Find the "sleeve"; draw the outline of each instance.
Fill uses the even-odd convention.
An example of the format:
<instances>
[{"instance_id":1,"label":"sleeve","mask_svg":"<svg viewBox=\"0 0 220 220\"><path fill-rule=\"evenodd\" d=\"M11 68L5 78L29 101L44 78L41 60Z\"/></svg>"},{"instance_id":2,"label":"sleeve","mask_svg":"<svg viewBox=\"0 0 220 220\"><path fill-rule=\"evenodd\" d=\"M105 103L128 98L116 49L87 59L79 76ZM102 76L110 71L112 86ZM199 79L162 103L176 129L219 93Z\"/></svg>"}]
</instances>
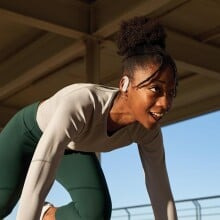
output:
<instances>
[{"instance_id":1,"label":"sleeve","mask_svg":"<svg viewBox=\"0 0 220 220\"><path fill-rule=\"evenodd\" d=\"M149 195L154 213L155 217L155 220L178 220L177 216L176 209L171 190L165 163L165 156L162 138L161 130L159 128L156 133L151 138L152 140L147 143L142 142L138 144L140 156L145 173L146 184Z\"/></svg>"},{"instance_id":2,"label":"sleeve","mask_svg":"<svg viewBox=\"0 0 220 220\"><path fill-rule=\"evenodd\" d=\"M27 174L22 193L20 200L20 204L18 210L17 216L17 220L39 220L43 204L48 193L54 181L57 167L60 161L65 149L67 145L70 141L77 129L81 126L83 126L82 118L80 122L80 116L74 113L74 116L71 115L70 108L67 108L67 105L61 103L54 113L52 118L48 124L37 146L34 154Z\"/></svg>"}]
</instances>

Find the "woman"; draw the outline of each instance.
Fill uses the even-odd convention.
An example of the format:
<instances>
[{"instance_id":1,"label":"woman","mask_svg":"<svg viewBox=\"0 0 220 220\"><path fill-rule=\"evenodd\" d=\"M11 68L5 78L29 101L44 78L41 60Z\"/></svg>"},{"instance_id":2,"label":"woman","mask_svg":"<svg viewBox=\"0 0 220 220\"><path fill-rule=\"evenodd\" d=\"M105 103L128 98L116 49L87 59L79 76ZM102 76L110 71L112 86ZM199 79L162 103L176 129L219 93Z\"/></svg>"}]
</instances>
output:
<instances>
[{"instance_id":1,"label":"woman","mask_svg":"<svg viewBox=\"0 0 220 220\"><path fill-rule=\"evenodd\" d=\"M99 163L94 152L103 152L126 146L134 142L137 143L146 178L146 183L156 220L176 220L177 216L166 169L161 131L159 125L159 121L170 109L176 93L177 77L175 63L165 50L165 33L163 27L155 22L143 16L134 18L122 23L118 36L118 43L119 55L123 56L123 73L118 89L94 84L73 84L62 89L46 100L31 105L18 112L6 126L1 133L0 140L0 218L8 216L20 197L20 203L17 216L17 220L69 220L109 220L111 213L111 202L106 182ZM55 179L67 189L73 201L64 206L57 208L47 204L43 207L45 199Z\"/></svg>"}]
</instances>

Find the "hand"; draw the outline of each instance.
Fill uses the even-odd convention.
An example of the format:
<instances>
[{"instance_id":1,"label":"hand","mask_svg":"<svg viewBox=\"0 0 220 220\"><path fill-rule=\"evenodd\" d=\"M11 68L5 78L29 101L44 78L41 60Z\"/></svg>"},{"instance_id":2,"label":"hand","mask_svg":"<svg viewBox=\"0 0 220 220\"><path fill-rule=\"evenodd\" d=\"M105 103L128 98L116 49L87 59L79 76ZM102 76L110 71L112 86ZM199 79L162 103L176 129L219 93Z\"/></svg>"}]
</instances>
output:
<instances>
[{"instance_id":1,"label":"hand","mask_svg":"<svg viewBox=\"0 0 220 220\"><path fill-rule=\"evenodd\" d=\"M43 217L43 220L56 220L55 215L56 209L58 209L54 207L50 207L46 212Z\"/></svg>"}]
</instances>

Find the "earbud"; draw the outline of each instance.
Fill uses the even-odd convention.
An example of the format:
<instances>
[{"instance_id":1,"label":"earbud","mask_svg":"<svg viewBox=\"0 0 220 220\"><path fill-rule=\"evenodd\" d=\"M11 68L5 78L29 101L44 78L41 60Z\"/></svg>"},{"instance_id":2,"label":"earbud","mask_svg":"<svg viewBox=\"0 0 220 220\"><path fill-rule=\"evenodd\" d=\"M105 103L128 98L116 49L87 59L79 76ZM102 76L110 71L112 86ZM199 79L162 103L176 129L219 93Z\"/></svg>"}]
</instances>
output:
<instances>
[{"instance_id":1,"label":"earbud","mask_svg":"<svg viewBox=\"0 0 220 220\"><path fill-rule=\"evenodd\" d=\"M127 76L123 76L122 81L123 79L123 83L122 90L124 92L126 92L129 85L129 78Z\"/></svg>"}]
</instances>

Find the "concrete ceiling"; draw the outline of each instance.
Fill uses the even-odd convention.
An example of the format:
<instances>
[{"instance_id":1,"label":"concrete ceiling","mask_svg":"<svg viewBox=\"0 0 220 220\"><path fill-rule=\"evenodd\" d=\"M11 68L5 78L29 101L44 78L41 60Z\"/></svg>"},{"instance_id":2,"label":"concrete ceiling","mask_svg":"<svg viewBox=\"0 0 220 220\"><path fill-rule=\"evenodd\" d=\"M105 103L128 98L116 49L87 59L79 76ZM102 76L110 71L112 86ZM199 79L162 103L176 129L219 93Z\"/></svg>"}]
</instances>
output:
<instances>
[{"instance_id":1,"label":"concrete ceiling","mask_svg":"<svg viewBox=\"0 0 220 220\"><path fill-rule=\"evenodd\" d=\"M174 103L173 109L162 122L165 125L220 109L220 1L216 0L97 0L28 0L19 0L19 2L6 0L0 0L0 7L0 127L4 126L11 116L22 107L37 100L44 99L66 85L78 82L87 82L100 83L117 87L121 72L120 61L114 41L114 37L122 20L140 15L159 16L167 31L167 49L176 61L179 74L179 80L178 95Z\"/></svg>"}]
</instances>

